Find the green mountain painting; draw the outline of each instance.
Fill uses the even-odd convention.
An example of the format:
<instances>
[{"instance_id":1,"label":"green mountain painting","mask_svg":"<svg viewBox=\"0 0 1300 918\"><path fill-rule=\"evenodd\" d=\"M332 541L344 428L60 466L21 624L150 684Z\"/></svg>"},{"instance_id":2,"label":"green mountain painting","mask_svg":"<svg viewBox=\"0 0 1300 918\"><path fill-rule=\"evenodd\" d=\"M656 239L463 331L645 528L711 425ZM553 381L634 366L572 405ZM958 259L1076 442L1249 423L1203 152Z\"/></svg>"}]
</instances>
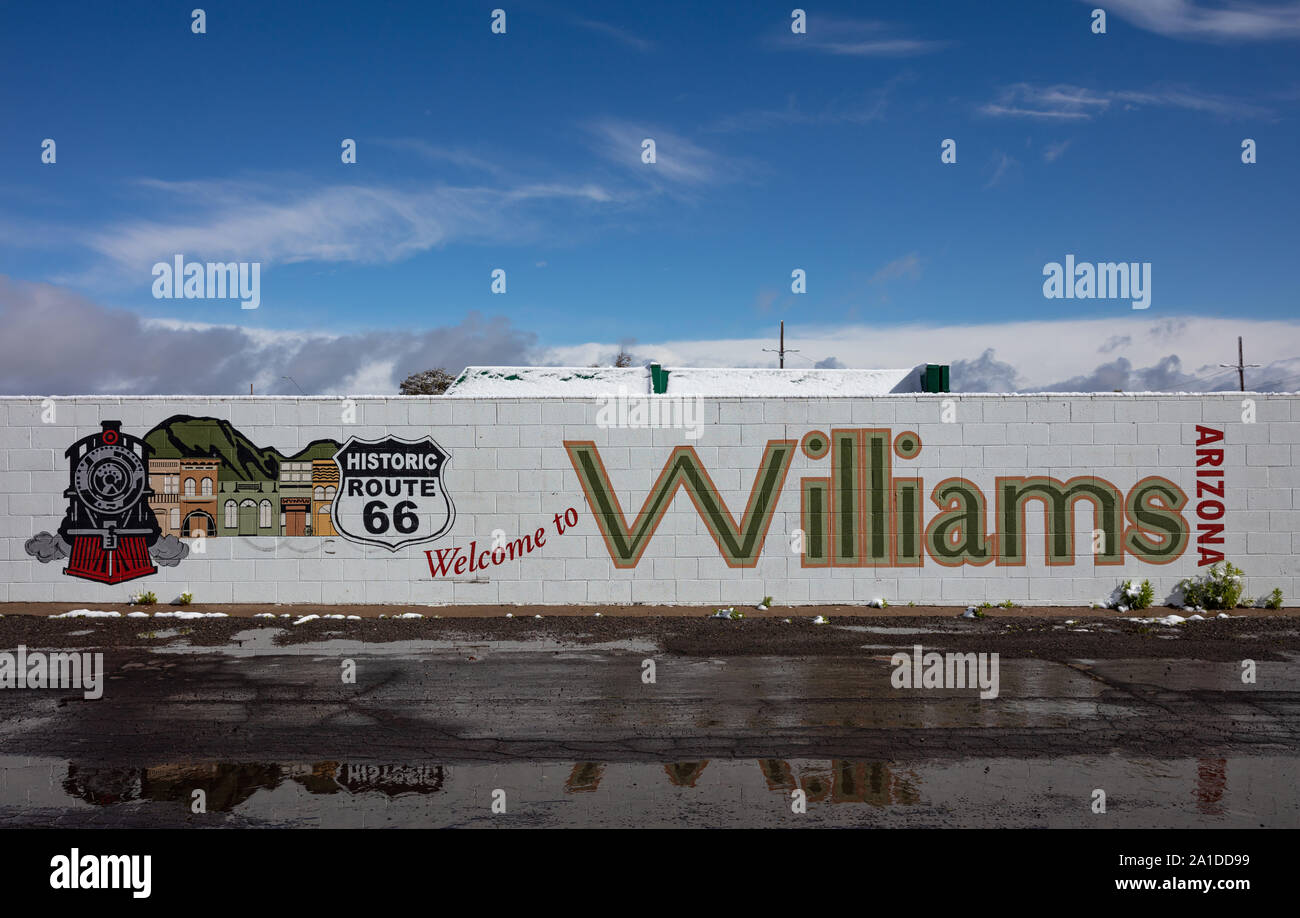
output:
<instances>
[{"instance_id":1,"label":"green mountain painting","mask_svg":"<svg viewBox=\"0 0 1300 918\"><path fill-rule=\"evenodd\" d=\"M242 481L273 481L279 478L281 463L288 461L304 461L332 458L341 446L338 442L326 439L316 440L294 455L286 456L273 447L258 447L228 422L222 419L176 415L158 424L144 438L152 450L153 457L163 459L196 458L216 458L223 461L222 477Z\"/></svg>"}]
</instances>

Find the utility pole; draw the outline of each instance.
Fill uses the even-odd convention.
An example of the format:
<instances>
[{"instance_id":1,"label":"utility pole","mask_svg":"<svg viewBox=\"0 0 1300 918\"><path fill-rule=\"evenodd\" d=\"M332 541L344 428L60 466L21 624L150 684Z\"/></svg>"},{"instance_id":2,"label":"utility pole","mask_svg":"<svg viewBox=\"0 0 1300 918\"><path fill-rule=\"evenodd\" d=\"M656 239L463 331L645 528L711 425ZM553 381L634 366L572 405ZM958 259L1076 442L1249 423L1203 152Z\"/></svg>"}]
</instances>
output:
<instances>
[{"instance_id":1,"label":"utility pole","mask_svg":"<svg viewBox=\"0 0 1300 918\"><path fill-rule=\"evenodd\" d=\"M776 352L779 356L779 367L784 370L784 357L787 352L792 353L798 353L798 349L787 349L784 344L784 323L782 319L780 323L780 341L778 349L770 349L764 348L763 352Z\"/></svg>"},{"instance_id":2,"label":"utility pole","mask_svg":"<svg viewBox=\"0 0 1300 918\"><path fill-rule=\"evenodd\" d=\"M1235 364L1220 364L1221 367L1237 369L1239 374L1239 381L1240 391L1245 391L1244 378L1244 369L1249 368L1257 368L1261 365L1254 364L1248 365L1244 364L1243 344L1241 336L1238 336L1238 362Z\"/></svg>"}]
</instances>

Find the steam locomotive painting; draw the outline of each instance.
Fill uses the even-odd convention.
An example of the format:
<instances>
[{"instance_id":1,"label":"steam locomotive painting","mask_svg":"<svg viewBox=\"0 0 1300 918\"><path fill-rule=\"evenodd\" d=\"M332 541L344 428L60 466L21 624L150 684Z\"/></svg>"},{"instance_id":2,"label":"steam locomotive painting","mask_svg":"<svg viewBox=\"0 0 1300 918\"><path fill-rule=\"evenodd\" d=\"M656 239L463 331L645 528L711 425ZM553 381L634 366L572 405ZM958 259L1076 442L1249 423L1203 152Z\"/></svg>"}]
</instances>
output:
<instances>
[{"instance_id":1,"label":"steam locomotive painting","mask_svg":"<svg viewBox=\"0 0 1300 918\"><path fill-rule=\"evenodd\" d=\"M69 487L63 492L69 504L58 534L71 548L66 575L113 584L156 573L149 551L159 538L161 528L147 500L153 493L148 483L147 464L151 450L144 440L121 432L121 421L101 421L102 430L75 442L65 453L69 461Z\"/></svg>"}]
</instances>

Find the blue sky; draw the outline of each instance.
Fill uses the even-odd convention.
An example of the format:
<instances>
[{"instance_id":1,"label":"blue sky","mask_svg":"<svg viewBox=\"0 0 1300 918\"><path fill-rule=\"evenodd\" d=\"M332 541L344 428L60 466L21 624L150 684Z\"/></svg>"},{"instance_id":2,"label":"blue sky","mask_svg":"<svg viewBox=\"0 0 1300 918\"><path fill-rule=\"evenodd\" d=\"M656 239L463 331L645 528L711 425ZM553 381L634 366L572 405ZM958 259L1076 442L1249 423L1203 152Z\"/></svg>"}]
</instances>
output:
<instances>
[{"instance_id":1,"label":"blue sky","mask_svg":"<svg viewBox=\"0 0 1300 918\"><path fill-rule=\"evenodd\" d=\"M0 12L5 126L0 154L0 330L33 334L60 309L178 347L210 346L194 335L222 328L224 344L251 356L190 385L219 392L258 367L263 389L281 391L278 369L303 368L307 350L332 351L334 371L311 374L312 391L374 385L428 363L608 361L622 342L644 360L763 366L780 318L801 353L790 365L905 366L928 360L955 364L985 388L1057 385L1123 358L1135 372L1177 356L1176 386L1235 356L1222 333L1243 328L1256 361L1300 389L1296 282L1300 3L1110 2L1106 35L1092 34L1089 1L808 4L808 34L791 34L790 3L208 3L206 35L190 32L190 4L8 3ZM0 378L4 391L187 390L161 369L125 378L93 365L91 340L60 357L15 347ZM261 308L242 311L234 300L154 300L150 266L181 251L189 260L261 261ZM1084 261L1151 262L1152 308L1137 314L1126 300L1045 300L1041 269L1069 253ZM808 293L790 294L791 269L807 270ZM507 34L490 32L492 6L506 9ZM942 139L957 140L957 164L939 162ZM340 162L341 139L357 140L357 164ZM490 293L492 269L507 270L507 294ZM642 138L656 139L658 163L640 162ZM1240 142L1256 139L1258 163L1242 165ZM40 142L57 140L57 164L40 162ZM997 379L975 373L984 357Z\"/></svg>"}]
</instances>

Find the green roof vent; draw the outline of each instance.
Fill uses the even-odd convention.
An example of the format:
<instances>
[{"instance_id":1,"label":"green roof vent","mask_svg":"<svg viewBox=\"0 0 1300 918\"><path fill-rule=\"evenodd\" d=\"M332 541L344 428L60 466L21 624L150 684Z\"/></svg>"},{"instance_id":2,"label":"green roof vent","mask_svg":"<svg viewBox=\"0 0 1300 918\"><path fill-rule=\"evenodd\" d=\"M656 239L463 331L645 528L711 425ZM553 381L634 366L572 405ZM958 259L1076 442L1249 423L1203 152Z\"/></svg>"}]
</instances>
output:
<instances>
[{"instance_id":1,"label":"green roof vent","mask_svg":"<svg viewBox=\"0 0 1300 918\"><path fill-rule=\"evenodd\" d=\"M649 368L651 373L652 391L653 394L665 394L667 391L669 371L664 369L657 363L652 363Z\"/></svg>"},{"instance_id":2,"label":"green roof vent","mask_svg":"<svg viewBox=\"0 0 1300 918\"><path fill-rule=\"evenodd\" d=\"M950 369L948 365L941 365L927 364L921 376L922 391L928 393L946 393L950 391Z\"/></svg>"}]
</instances>

